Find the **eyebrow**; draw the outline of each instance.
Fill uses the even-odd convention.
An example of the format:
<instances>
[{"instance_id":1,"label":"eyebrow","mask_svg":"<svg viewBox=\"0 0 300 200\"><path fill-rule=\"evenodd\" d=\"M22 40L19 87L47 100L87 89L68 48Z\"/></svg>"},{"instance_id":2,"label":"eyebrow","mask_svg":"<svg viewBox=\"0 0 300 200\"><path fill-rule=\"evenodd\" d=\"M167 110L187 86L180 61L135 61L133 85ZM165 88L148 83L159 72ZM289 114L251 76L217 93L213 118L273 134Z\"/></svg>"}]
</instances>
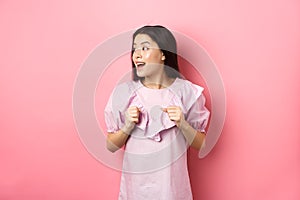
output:
<instances>
[{"instance_id":1,"label":"eyebrow","mask_svg":"<svg viewBox=\"0 0 300 200\"><path fill-rule=\"evenodd\" d=\"M140 43L141 45L145 44L149 44L151 43L147 41L143 41L145 42ZM135 43L133 43L133 45L138 45Z\"/></svg>"}]
</instances>

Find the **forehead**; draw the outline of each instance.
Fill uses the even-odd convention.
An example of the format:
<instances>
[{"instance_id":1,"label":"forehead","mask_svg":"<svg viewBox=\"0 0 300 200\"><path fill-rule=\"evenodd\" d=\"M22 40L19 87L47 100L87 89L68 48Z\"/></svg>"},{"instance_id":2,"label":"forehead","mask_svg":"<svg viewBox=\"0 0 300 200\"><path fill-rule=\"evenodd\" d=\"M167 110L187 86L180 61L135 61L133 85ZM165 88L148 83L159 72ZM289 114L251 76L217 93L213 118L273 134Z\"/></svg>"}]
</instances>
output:
<instances>
[{"instance_id":1,"label":"forehead","mask_svg":"<svg viewBox=\"0 0 300 200\"><path fill-rule=\"evenodd\" d=\"M133 45L140 45L146 43L148 43L153 46L158 46L156 42L154 40L153 41L151 37L146 34L139 34L137 35L136 35L135 39L134 37Z\"/></svg>"}]
</instances>

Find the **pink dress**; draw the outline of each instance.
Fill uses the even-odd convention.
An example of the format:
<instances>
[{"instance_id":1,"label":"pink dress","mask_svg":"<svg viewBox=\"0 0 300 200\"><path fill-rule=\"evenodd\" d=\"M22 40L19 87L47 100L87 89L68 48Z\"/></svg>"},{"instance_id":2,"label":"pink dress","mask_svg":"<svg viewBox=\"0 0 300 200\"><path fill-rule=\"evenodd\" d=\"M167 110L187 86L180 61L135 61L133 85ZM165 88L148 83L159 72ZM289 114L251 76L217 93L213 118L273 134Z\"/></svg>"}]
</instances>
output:
<instances>
[{"instance_id":1,"label":"pink dress","mask_svg":"<svg viewBox=\"0 0 300 200\"><path fill-rule=\"evenodd\" d=\"M115 132L124 126L125 120L124 114L128 107L133 106L137 106L140 110L139 122L131 134L126 144L124 153L122 174L120 187L119 200L193 200L187 166L187 152L188 145L182 133L176 126L174 122L169 119L168 114L161 110L169 106L180 106L189 124L197 130L204 132L209 118L209 112L205 106L205 99L203 93L203 88L186 80L176 78L174 82L169 87L162 89L151 89L146 87L139 81L132 81L121 84L117 86L111 96L105 109L105 118L108 132Z\"/></svg>"}]
</instances>

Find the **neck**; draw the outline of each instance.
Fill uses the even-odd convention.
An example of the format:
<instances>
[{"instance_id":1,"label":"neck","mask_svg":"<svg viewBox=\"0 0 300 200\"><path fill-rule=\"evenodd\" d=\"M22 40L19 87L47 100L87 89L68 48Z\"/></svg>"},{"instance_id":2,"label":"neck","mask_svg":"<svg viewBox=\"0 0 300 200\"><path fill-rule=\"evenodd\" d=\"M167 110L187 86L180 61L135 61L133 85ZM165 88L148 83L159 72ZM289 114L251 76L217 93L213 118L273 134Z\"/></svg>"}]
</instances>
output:
<instances>
[{"instance_id":1,"label":"neck","mask_svg":"<svg viewBox=\"0 0 300 200\"><path fill-rule=\"evenodd\" d=\"M154 89L160 89L165 88L171 85L174 79L167 76L166 73L164 73L158 76L152 77L145 77L143 83L146 87Z\"/></svg>"}]
</instances>

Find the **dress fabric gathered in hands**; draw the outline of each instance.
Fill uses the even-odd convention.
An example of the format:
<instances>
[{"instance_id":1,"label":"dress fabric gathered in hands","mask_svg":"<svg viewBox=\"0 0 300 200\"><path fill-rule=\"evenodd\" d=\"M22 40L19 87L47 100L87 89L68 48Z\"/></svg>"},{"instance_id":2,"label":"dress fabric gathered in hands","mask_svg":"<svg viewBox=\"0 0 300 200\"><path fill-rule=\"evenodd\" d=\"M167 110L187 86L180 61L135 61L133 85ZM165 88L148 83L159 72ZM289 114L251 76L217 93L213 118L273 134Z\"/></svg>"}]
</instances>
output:
<instances>
[{"instance_id":1,"label":"dress fabric gathered in hands","mask_svg":"<svg viewBox=\"0 0 300 200\"><path fill-rule=\"evenodd\" d=\"M123 83L117 86L110 97L105 109L105 119L107 127L107 132L112 133L116 132L124 126L125 122L125 112L129 107L134 106L138 108L140 113L139 120L126 143L124 153L119 200L163 199L161 200L177 199L192 200L192 196L187 166L187 152L188 144L184 136L174 122L169 119L168 114L162 110L170 106L176 106L180 107L184 115L185 119L192 127L200 132L205 132L210 112L205 108L205 98L203 94L203 88L187 80L176 78L174 82L168 87L161 89L153 89L145 87L140 81L131 81Z\"/></svg>"}]
</instances>

